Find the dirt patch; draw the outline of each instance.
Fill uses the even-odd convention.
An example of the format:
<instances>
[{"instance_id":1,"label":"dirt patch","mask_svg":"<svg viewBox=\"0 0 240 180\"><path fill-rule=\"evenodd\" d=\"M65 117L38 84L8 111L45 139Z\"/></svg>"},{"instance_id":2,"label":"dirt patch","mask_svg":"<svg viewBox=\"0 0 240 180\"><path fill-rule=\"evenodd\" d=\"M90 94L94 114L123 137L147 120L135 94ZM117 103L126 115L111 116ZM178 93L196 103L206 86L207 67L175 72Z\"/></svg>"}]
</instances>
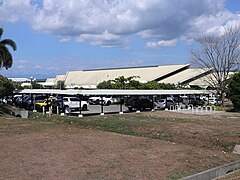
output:
<instances>
[{"instance_id":1,"label":"dirt patch","mask_svg":"<svg viewBox=\"0 0 240 180\"><path fill-rule=\"evenodd\" d=\"M88 117L80 120L79 118L68 118L63 119L59 117L38 119L24 120L12 117L0 117L0 145L1 149L0 154L0 179L174 179L217 166L239 159L239 156L218 149L218 147L199 146L195 143L203 143L213 136L214 132L222 132L222 137L229 141L228 133L238 133L235 126L239 126L239 119L235 118L230 118L228 123L224 124L224 119L230 115L206 116L202 117L193 115L186 115L164 112L155 112L153 113L144 113L140 115L133 114L121 116ZM131 132L137 132L132 136L97 130L106 127L105 122L114 123L111 127L118 126L124 128L128 124L127 128L132 127ZM161 139L151 135L165 128L165 134L171 133L173 137L171 141ZM192 132L196 132L200 134L197 141L191 141ZM142 135L146 132L150 135L146 137L135 137L136 134ZM166 121L160 118L165 117ZM180 134L182 134L180 138L177 138ZM100 122L98 125L95 121ZM93 123L90 125L85 123Z\"/></svg>"}]
</instances>

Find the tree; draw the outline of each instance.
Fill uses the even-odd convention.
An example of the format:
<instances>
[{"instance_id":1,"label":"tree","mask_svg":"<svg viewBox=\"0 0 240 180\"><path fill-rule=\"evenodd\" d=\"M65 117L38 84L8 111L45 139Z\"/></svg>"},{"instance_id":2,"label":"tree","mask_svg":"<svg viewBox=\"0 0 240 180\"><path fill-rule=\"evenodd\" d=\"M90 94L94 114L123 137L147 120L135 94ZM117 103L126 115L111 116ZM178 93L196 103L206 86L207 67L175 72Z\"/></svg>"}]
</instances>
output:
<instances>
[{"instance_id":1,"label":"tree","mask_svg":"<svg viewBox=\"0 0 240 180\"><path fill-rule=\"evenodd\" d=\"M140 78L137 76L131 76L126 78L123 76L118 76L120 77L113 79L115 80L112 80L114 90L115 89L138 89L139 85L140 87L140 82L133 79L136 78Z\"/></svg>"},{"instance_id":2,"label":"tree","mask_svg":"<svg viewBox=\"0 0 240 180\"><path fill-rule=\"evenodd\" d=\"M123 76L118 76L120 77L116 78L113 80L104 81L98 84L97 88L102 89L153 89L176 89L175 85L174 84L170 84L160 83L154 81L150 81L146 83L141 83L138 81L134 79L136 78L140 78L137 76L131 76L126 78Z\"/></svg>"},{"instance_id":3,"label":"tree","mask_svg":"<svg viewBox=\"0 0 240 180\"><path fill-rule=\"evenodd\" d=\"M38 83L34 80L33 82L32 80L32 89L42 89L44 87L42 85Z\"/></svg>"},{"instance_id":4,"label":"tree","mask_svg":"<svg viewBox=\"0 0 240 180\"><path fill-rule=\"evenodd\" d=\"M10 80L7 78L0 75L0 95L1 97L8 96L13 94L14 86L14 85L11 80Z\"/></svg>"},{"instance_id":5,"label":"tree","mask_svg":"<svg viewBox=\"0 0 240 180\"><path fill-rule=\"evenodd\" d=\"M99 89L114 89L113 86L112 81L110 80L106 81L104 81L98 84L97 87Z\"/></svg>"},{"instance_id":6,"label":"tree","mask_svg":"<svg viewBox=\"0 0 240 180\"><path fill-rule=\"evenodd\" d=\"M229 81L228 88L228 92L227 90L228 95L230 98L233 104L235 112L236 111L240 111L240 71L238 72L233 75L232 76Z\"/></svg>"},{"instance_id":7,"label":"tree","mask_svg":"<svg viewBox=\"0 0 240 180\"><path fill-rule=\"evenodd\" d=\"M237 69L239 64L240 58L240 27L235 27L225 28L224 32L222 36L210 35L206 35L201 37L196 40L199 46L199 49L193 50L191 53L193 63L201 68L208 68L213 70L213 73L207 76L206 82L218 92L221 96L223 103L225 91L227 84L227 80L229 77L229 72Z\"/></svg>"},{"instance_id":8,"label":"tree","mask_svg":"<svg viewBox=\"0 0 240 180\"><path fill-rule=\"evenodd\" d=\"M17 47L15 42L13 40L9 39L5 39L1 40L3 34L3 30L4 29L0 28L0 68L5 68L7 69L11 67L13 63L13 59L12 55L9 50L6 46L8 46L12 47L13 50L16 51Z\"/></svg>"},{"instance_id":9,"label":"tree","mask_svg":"<svg viewBox=\"0 0 240 180\"><path fill-rule=\"evenodd\" d=\"M161 89L176 89L175 85L173 84L168 84L170 83L164 84L166 83L159 83L154 81L150 81L146 83L142 83L141 85L141 89L149 89L153 90L156 89L154 90Z\"/></svg>"},{"instance_id":10,"label":"tree","mask_svg":"<svg viewBox=\"0 0 240 180\"><path fill-rule=\"evenodd\" d=\"M142 84L138 81L134 79L136 78L140 78L137 76L132 76L125 78L124 76L120 76L118 77L113 80L104 81L98 84L97 88L102 89L139 89L141 85Z\"/></svg>"},{"instance_id":11,"label":"tree","mask_svg":"<svg viewBox=\"0 0 240 180\"><path fill-rule=\"evenodd\" d=\"M58 89L63 90L65 89L65 81L63 81L59 80L58 82L57 80L57 83L54 87L54 89Z\"/></svg>"}]
</instances>

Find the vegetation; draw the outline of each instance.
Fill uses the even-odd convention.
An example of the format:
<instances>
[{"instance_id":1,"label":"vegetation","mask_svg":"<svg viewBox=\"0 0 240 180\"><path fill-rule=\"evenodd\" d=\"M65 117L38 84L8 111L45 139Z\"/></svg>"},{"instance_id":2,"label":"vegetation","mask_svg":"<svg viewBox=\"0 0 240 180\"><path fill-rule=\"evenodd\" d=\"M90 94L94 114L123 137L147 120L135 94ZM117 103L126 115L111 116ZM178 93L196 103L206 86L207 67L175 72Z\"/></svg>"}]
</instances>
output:
<instances>
[{"instance_id":1,"label":"vegetation","mask_svg":"<svg viewBox=\"0 0 240 180\"><path fill-rule=\"evenodd\" d=\"M44 87L40 84L35 80L34 79L31 83L31 86L24 86L23 89L41 89Z\"/></svg>"},{"instance_id":2,"label":"vegetation","mask_svg":"<svg viewBox=\"0 0 240 180\"><path fill-rule=\"evenodd\" d=\"M12 47L13 50L16 51L17 47L15 42L13 40L9 39L5 39L1 40L1 38L3 34L3 30L4 29L0 28L0 68L5 68L7 69L11 67L13 63L13 59L12 55L9 50L6 46L8 46Z\"/></svg>"},{"instance_id":3,"label":"vegetation","mask_svg":"<svg viewBox=\"0 0 240 180\"><path fill-rule=\"evenodd\" d=\"M41 84L40 84L35 81L33 81L32 84L32 89L39 89L43 88Z\"/></svg>"},{"instance_id":4,"label":"vegetation","mask_svg":"<svg viewBox=\"0 0 240 180\"><path fill-rule=\"evenodd\" d=\"M210 35L205 35L201 37L196 40L200 48L191 52L193 64L197 65L201 68L205 68L212 69L212 75L207 77L205 80L209 85L218 91L218 95L220 93L223 103L225 91L227 84L227 80L229 77L229 72L237 69L240 61L240 26L238 27L234 27L226 28L222 36L218 36L214 34Z\"/></svg>"},{"instance_id":5,"label":"vegetation","mask_svg":"<svg viewBox=\"0 0 240 180\"><path fill-rule=\"evenodd\" d=\"M153 139L157 139L175 143L190 145L201 148L214 149L226 152L231 152L236 144L240 144L240 138L239 125L238 119L228 119L227 122L225 117L218 121L214 118L211 119L209 118L202 119L201 117L177 117L166 115L159 114L161 113L155 115L145 114L130 115L128 114L120 116L116 115L111 115L103 117L95 116L90 116L80 119L77 117L61 117L53 115L48 118L45 116L39 115L39 112L30 117L35 120L33 121L39 120L44 121L48 121L67 124L78 127L89 129L94 129L123 134L143 137L147 137ZM208 138L206 139L205 131L208 131ZM206 125L207 129L202 129L203 124ZM182 127L188 127L187 131ZM200 118L203 120L199 123ZM175 130L177 127L178 131ZM231 124L231 127L228 125Z\"/></svg>"},{"instance_id":6,"label":"vegetation","mask_svg":"<svg viewBox=\"0 0 240 180\"><path fill-rule=\"evenodd\" d=\"M236 72L230 79L228 86L228 95L230 98L233 104L235 112L236 111L240 111L240 72Z\"/></svg>"},{"instance_id":7,"label":"vegetation","mask_svg":"<svg viewBox=\"0 0 240 180\"><path fill-rule=\"evenodd\" d=\"M97 87L100 89L153 89L176 89L175 85L173 84L158 83L154 81L150 81L146 83L141 83L135 79L140 77L135 76L131 76L126 78L123 76L119 76L121 77L116 78L113 80L104 81L100 83L99 83Z\"/></svg>"},{"instance_id":8,"label":"vegetation","mask_svg":"<svg viewBox=\"0 0 240 180\"><path fill-rule=\"evenodd\" d=\"M14 89L21 90L25 88L21 86L21 83L16 82L12 82L14 86Z\"/></svg>"},{"instance_id":9,"label":"vegetation","mask_svg":"<svg viewBox=\"0 0 240 180\"><path fill-rule=\"evenodd\" d=\"M14 87L14 83L13 85L12 81L5 77L1 76L0 77L0 96L7 96L12 95L13 91L15 89Z\"/></svg>"},{"instance_id":10,"label":"vegetation","mask_svg":"<svg viewBox=\"0 0 240 180\"><path fill-rule=\"evenodd\" d=\"M50 155L54 154L56 147L61 147L66 144L68 150L76 144L76 139L83 138L84 145L83 150L89 149L87 156L92 156L93 164L97 161L95 157L105 149L98 151L98 147L113 147L114 156L104 162L103 169L96 168L90 171L94 177L100 177L98 171L104 172L108 176L100 176L103 177L109 177L109 173L119 169L118 173L122 173L126 169L122 167L124 163L128 167L131 162L127 157L141 157L142 161L134 161L135 167L131 169L135 176L126 176L130 178L136 177L136 168L143 167L146 173L155 172L159 170L155 163L162 157L167 157L159 163L163 166L164 176L160 177L166 179L176 179L227 163L239 160L238 156L232 153L233 147L240 142L239 122L239 118L229 118L239 116L239 114L209 115L200 116L181 114L166 112L156 112L136 114L111 115L99 116L85 116L82 118L66 116L65 117L53 115L51 116L38 113L30 113L29 119L9 118L1 117L1 111L4 109L0 109L1 122L0 127L2 137L12 136L10 140L5 138L2 144L6 143L5 150L8 146L11 150L10 155L17 152L20 156L25 153L25 149L20 152L15 147L16 151L12 151L12 142L16 142L19 135L24 138L28 139L28 134L33 137L33 141L28 141L27 147L31 147L36 144L34 140L41 138L41 143L50 144ZM133 136L148 137L146 138L136 138L128 136L119 136L112 133L103 133L98 131L92 131L93 129L114 132ZM116 145L108 142L120 138L124 142L124 148L117 150L120 146L123 147L121 143ZM18 167L22 168L22 159L15 164L14 168ZM41 164L35 163L34 169L45 167ZM76 168L79 163L70 163L71 168ZM73 149L65 154L74 153L79 153ZM148 176L149 179L160 179L154 176ZM85 162L89 164L89 161L79 161L81 166ZM150 159L149 167L144 163ZM58 140L51 146L52 139ZM95 141L90 140L95 138L99 138ZM147 169L155 169L155 171L150 171ZM66 138L56 138L57 137L68 137ZM77 157L75 154L70 157ZM108 143L103 143L107 139ZM36 148L30 152L35 152ZM87 136L86 143L84 140ZM83 128L87 130L79 130ZM12 158L8 159L12 162ZM69 144L65 143L67 140Z\"/></svg>"},{"instance_id":11,"label":"vegetation","mask_svg":"<svg viewBox=\"0 0 240 180\"><path fill-rule=\"evenodd\" d=\"M65 81L58 81L56 85L55 84L54 89L58 89L63 90L65 89Z\"/></svg>"},{"instance_id":12,"label":"vegetation","mask_svg":"<svg viewBox=\"0 0 240 180\"><path fill-rule=\"evenodd\" d=\"M191 173L182 170L178 170L180 171L177 171L171 174L169 177L170 180L176 180L187 176Z\"/></svg>"},{"instance_id":13,"label":"vegetation","mask_svg":"<svg viewBox=\"0 0 240 180\"><path fill-rule=\"evenodd\" d=\"M176 89L176 86L174 84L166 83L168 84L162 83L158 83L154 81L150 81L146 83L142 83L141 85L141 89L153 89L151 90L158 89Z\"/></svg>"},{"instance_id":14,"label":"vegetation","mask_svg":"<svg viewBox=\"0 0 240 180\"><path fill-rule=\"evenodd\" d=\"M120 77L116 78L113 80L104 81L98 84L100 85L96 86L100 89L139 89L139 87L141 83L138 81L134 79L136 78L140 78L136 76L131 76L126 78L123 76L118 76Z\"/></svg>"}]
</instances>

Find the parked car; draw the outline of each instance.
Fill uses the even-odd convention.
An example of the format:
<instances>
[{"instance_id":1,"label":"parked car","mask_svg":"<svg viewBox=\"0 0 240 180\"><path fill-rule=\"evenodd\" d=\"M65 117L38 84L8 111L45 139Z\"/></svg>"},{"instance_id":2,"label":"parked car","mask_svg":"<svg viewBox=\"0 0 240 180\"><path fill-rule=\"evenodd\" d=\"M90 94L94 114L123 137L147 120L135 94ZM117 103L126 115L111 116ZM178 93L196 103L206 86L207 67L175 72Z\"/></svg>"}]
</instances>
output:
<instances>
[{"instance_id":1,"label":"parked car","mask_svg":"<svg viewBox=\"0 0 240 180\"><path fill-rule=\"evenodd\" d=\"M201 106L205 104L205 101L197 97L192 97L188 98L184 98L182 99L182 103L185 105L190 105L190 104L194 106Z\"/></svg>"},{"instance_id":2,"label":"parked car","mask_svg":"<svg viewBox=\"0 0 240 180\"><path fill-rule=\"evenodd\" d=\"M102 97L98 96L96 97L91 97L88 99L88 103L92 105L96 105L101 104L108 106L112 104L119 103L120 101L120 99L118 98L113 98L112 96L108 96Z\"/></svg>"},{"instance_id":3,"label":"parked car","mask_svg":"<svg viewBox=\"0 0 240 180\"><path fill-rule=\"evenodd\" d=\"M160 98L161 99L174 100L174 96L172 95L161 95ZM159 98L158 96L157 98Z\"/></svg>"},{"instance_id":4,"label":"parked car","mask_svg":"<svg viewBox=\"0 0 240 180\"><path fill-rule=\"evenodd\" d=\"M210 97L208 101L210 105L221 105L222 103L220 99L213 97L211 97L211 99Z\"/></svg>"},{"instance_id":5,"label":"parked car","mask_svg":"<svg viewBox=\"0 0 240 180\"><path fill-rule=\"evenodd\" d=\"M163 109L168 108L168 110L171 106L175 106L176 104L173 100L169 99L165 100L167 99L162 99L155 101L154 104L156 108Z\"/></svg>"},{"instance_id":6,"label":"parked car","mask_svg":"<svg viewBox=\"0 0 240 180\"><path fill-rule=\"evenodd\" d=\"M36 100L35 102L35 106L36 110L41 111L43 110L43 107L47 108L51 106L55 106L54 107L58 105L54 102L58 99L54 97L49 97L49 98L42 100Z\"/></svg>"},{"instance_id":7,"label":"parked car","mask_svg":"<svg viewBox=\"0 0 240 180\"><path fill-rule=\"evenodd\" d=\"M152 101L149 98L145 97L131 97L129 98L125 98L124 102L125 106L130 110L128 111L131 111L135 109L138 110L153 109L153 105Z\"/></svg>"},{"instance_id":8,"label":"parked car","mask_svg":"<svg viewBox=\"0 0 240 180\"><path fill-rule=\"evenodd\" d=\"M70 114L75 111L79 111L80 103L80 99L77 97L63 97L62 100L58 100L54 101L57 102L61 109L62 108L63 108L65 113L68 114ZM88 102L86 101L81 100L81 110L85 111L88 110ZM62 103L63 101L63 105Z\"/></svg>"},{"instance_id":9,"label":"parked car","mask_svg":"<svg viewBox=\"0 0 240 180\"><path fill-rule=\"evenodd\" d=\"M21 104L20 106L26 109L33 110L33 106L35 105L33 105L34 101L44 100L48 97L45 95L39 95L35 96L33 95L32 97L29 95L25 96L22 98Z\"/></svg>"}]
</instances>

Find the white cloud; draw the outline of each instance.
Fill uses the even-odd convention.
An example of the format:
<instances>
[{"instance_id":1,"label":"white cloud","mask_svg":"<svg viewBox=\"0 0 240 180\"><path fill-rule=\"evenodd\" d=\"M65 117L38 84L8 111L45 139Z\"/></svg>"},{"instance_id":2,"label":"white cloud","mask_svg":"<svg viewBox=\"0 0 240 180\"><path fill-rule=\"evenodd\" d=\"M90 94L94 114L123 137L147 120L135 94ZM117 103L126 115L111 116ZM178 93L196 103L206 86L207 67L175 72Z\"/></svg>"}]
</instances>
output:
<instances>
[{"instance_id":1,"label":"white cloud","mask_svg":"<svg viewBox=\"0 0 240 180\"><path fill-rule=\"evenodd\" d=\"M27 68L23 65L19 65L18 64L17 69L24 69Z\"/></svg>"},{"instance_id":2,"label":"white cloud","mask_svg":"<svg viewBox=\"0 0 240 180\"><path fill-rule=\"evenodd\" d=\"M177 40L175 39L173 40L165 41L151 42L147 42L146 47L150 48L165 47L172 47L176 46Z\"/></svg>"},{"instance_id":3,"label":"white cloud","mask_svg":"<svg viewBox=\"0 0 240 180\"><path fill-rule=\"evenodd\" d=\"M31 4L31 0L3 0L0 6L0 22L5 21L11 22L13 23L19 21L28 21L28 22L32 21L32 17L35 16L36 8L36 6Z\"/></svg>"},{"instance_id":4,"label":"white cloud","mask_svg":"<svg viewBox=\"0 0 240 180\"><path fill-rule=\"evenodd\" d=\"M208 34L212 33L217 34L223 34L224 30L224 28L231 26L235 26L240 25L240 17L236 14L234 14L228 11L221 11L217 13L212 15L205 15L199 16L196 20L191 23L191 27L184 35L186 39L193 39L197 36L201 34Z\"/></svg>"},{"instance_id":5,"label":"white cloud","mask_svg":"<svg viewBox=\"0 0 240 180\"><path fill-rule=\"evenodd\" d=\"M87 42L92 45L98 45L104 47L110 47L123 46L127 44L128 40L127 36L137 34L144 38L150 38L153 43L147 43L151 46L160 46L167 46L163 43L179 38L188 40L193 38L201 33L211 32L217 30L230 22L240 22L240 16L224 9L224 0L213 1L211 0L170 0L104 0L98 0L96 1L90 0L22 0L4 0L0 6L0 21L7 21L11 22L24 21L30 23L35 30L59 36L61 42L66 42L73 38L80 42Z\"/></svg>"},{"instance_id":6,"label":"white cloud","mask_svg":"<svg viewBox=\"0 0 240 180\"><path fill-rule=\"evenodd\" d=\"M27 60L16 60L13 62L20 64L26 64L27 62Z\"/></svg>"},{"instance_id":7,"label":"white cloud","mask_svg":"<svg viewBox=\"0 0 240 180\"><path fill-rule=\"evenodd\" d=\"M128 40L120 36L109 33L106 30L104 33L100 34L85 34L79 35L76 39L76 41L81 42L89 41L90 44L96 46L98 45L104 47L113 47L120 46L126 43L127 41Z\"/></svg>"},{"instance_id":8,"label":"white cloud","mask_svg":"<svg viewBox=\"0 0 240 180\"><path fill-rule=\"evenodd\" d=\"M43 67L39 65L36 65L32 68L37 69L42 69Z\"/></svg>"},{"instance_id":9,"label":"white cloud","mask_svg":"<svg viewBox=\"0 0 240 180\"><path fill-rule=\"evenodd\" d=\"M63 42L68 42L72 39L69 37L61 37L62 38L58 41L65 43Z\"/></svg>"}]
</instances>

